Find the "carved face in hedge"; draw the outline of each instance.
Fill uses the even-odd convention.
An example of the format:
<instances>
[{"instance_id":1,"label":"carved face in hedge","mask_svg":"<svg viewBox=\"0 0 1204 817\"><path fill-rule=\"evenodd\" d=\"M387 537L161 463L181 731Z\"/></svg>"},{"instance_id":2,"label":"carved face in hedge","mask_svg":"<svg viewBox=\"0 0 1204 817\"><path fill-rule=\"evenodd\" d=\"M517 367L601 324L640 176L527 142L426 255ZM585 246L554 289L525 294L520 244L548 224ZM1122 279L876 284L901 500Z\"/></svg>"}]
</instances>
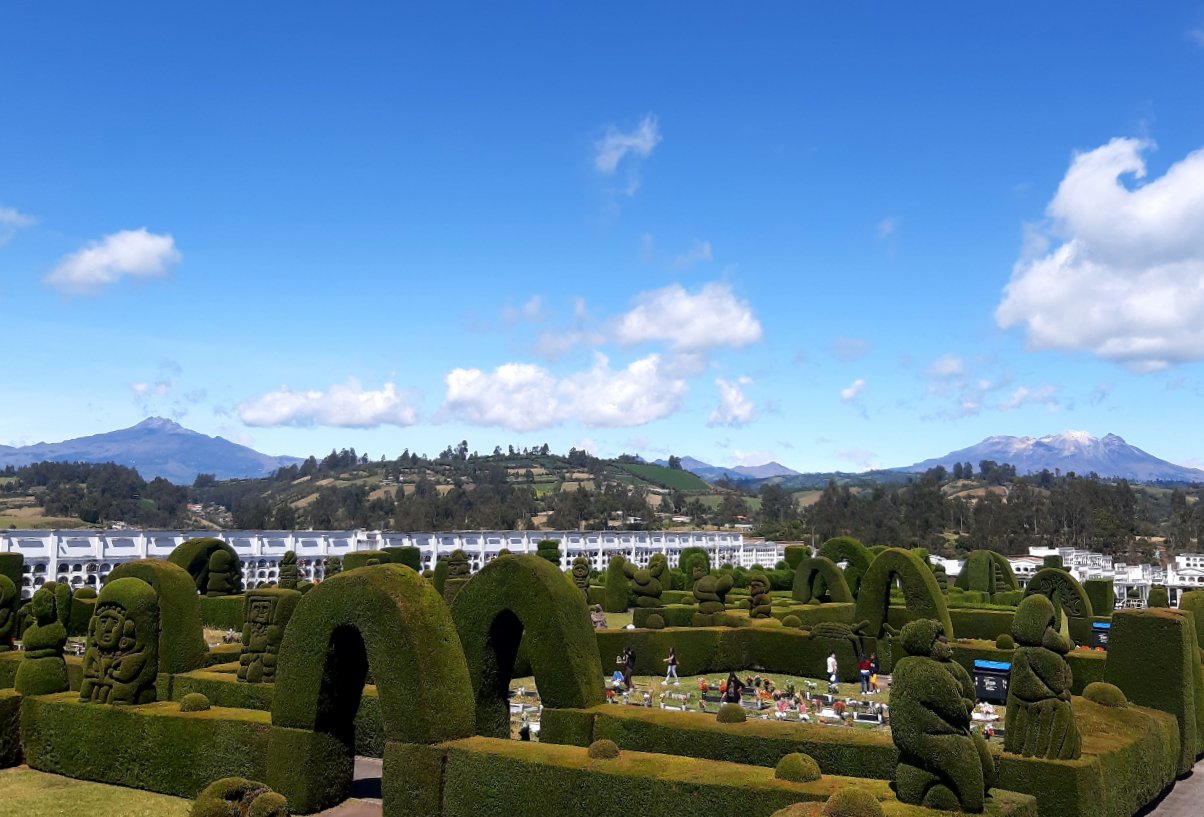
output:
<instances>
[{"instance_id":1,"label":"carved face in hedge","mask_svg":"<svg viewBox=\"0 0 1204 817\"><path fill-rule=\"evenodd\" d=\"M572 576L575 584L579 587L583 588L588 586L590 568L588 561L581 557L577 557L572 564Z\"/></svg>"},{"instance_id":2,"label":"carved face in hedge","mask_svg":"<svg viewBox=\"0 0 1204 817\"><path fill-rule=\"evenodd\" d=\"M114 651L118 649L125 634L127 621L126 612L119 604L106 604L95 614L94 633L97 646L104 651ZM133 621L128 621L132 630Z\"/></svg>"},{"instance_id":3,"label":"carved face in hedge","mask_svg":"<svg viewBox=\"0 0 1204 817\"><path fill-rule=\"evenodd\" d=\"M57 608L55 596L53 589L44 586L35 592L30 604L30 612L38 625L45 626L56 620L57 616Z\"/></svg>"},{"instance_id":4,"label":"carved face in hedge","mask_svg":"<svg viewBox=\"0 0 1204 817\"><path fill-rule=\"evenodd\" d=\"M248 620L254 624L269 624L271 620L274 604L274 600L270 598L261 597L251 599Z\"/></svg>"}]
</instances>

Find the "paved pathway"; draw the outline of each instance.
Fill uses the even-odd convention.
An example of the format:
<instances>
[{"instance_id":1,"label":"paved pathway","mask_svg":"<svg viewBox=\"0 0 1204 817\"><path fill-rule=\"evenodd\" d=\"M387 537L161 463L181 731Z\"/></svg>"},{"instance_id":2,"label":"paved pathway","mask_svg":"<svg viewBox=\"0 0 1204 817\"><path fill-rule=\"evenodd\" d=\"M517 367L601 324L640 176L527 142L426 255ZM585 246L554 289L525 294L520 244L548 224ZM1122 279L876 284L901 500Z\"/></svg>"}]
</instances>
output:
<instances>
[{"instance_id":1,"label":"paved pathway","mask_svg":"<svg viewBox=\"0 0 1204 817\"><path fill-rule=\"evenodd\" d=\"M1204 759L1194 766L1192 775L1177 781L1173 789L1160 800L1141 812L1141 817L1200 817L1204 812Z\"/></svg>"}]
</instances>

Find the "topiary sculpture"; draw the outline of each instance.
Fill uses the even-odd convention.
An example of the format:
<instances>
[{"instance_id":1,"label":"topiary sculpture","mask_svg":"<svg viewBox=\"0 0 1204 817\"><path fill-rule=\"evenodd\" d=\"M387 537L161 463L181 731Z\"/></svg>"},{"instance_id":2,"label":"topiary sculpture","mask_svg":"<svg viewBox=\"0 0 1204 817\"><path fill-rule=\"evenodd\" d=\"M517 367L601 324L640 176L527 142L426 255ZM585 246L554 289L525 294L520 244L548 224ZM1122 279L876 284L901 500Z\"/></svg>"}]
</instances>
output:
<instances>
[{"instance_id":1,"label":"topiary sculpture","mask_svg":"<svg viewBox=\"0 0 1204 817\"><path fill-rule=\"evenodd\" d=\"M231 558L231 562L227 565L227 578L233 588L238 588L242 581L242 563L233 547L223 540L207 537L187 540L173 549L166 560L185 569L193 579L198 593L207 594L211 559L214 552L218 550L226 551Z\"/></svg>"},{"instance_id":2,"label":"topiary sculpture","mask_svg":"<svg viewBox=\"0 0 1204 817\"><path fill-rule=\"evenodd\" d=\"M744 708L740 704L732 703L725 703L720 705L717 715L717 721L720 723L732 724L737 723L743 723L747 721L747 714Z\"/></svg>"},{"instance_id":3,"label":"topiary sculpture","mask_svg":"<svg viewBox=\"0 0 1204 817\"><path fill-rule=\"evenodd\" d=\"M209 558L206 592L207 597L216 597L235 594L238 589L234 582L237 572L237 559L224 549L216 549L211 554Z\"/></svg>"},{"instance_id":4,"label":"topiary sculpture","mask_svg":"<svg viewBox=\"0 0 1204 817\"><path fill-rule=\"evenodd\" d=\"M295 590L300 579L300 576L296 553L291 550L285 552L279 566L279 574L278 587L282 589Z\"/></svg>"},{"instance_id":5,"label":"topiary sculpture","mask_svg":"<svg viewBox=\"0 0 1204 817\"><path fill-rule=\"evenodd\" d=\"M648 615L644 622L644 628L656 630L663 629L666 625L665 620L658 614L655 613Z\"/></svg>"},{"instance_id":6,"label":"topiary sculpture","mask_svg":"<svg viewBox=\"0 0 1204 817\"><path fill-rule=\"evenodd\" d=\"M271 683L275 681L278 654L286 626L301 598L301 591L276 588L248 591L244 603L244 623L242 633L242 649L239 660L238 680L249 683Z\"/></svg>"},{"instance_id":7,"label":"topiary sculpture","mask_svg":"<svg viewBox=\"0 0 1204 817\"><path fill-rule=\"evenodd\" d=\"M223 778L208 785L198 794L190 812L190 817L290 817L285 798L264 784L241 778Z\"/></svg>"},{"instance_id":8,"label":"topiary sculpture","mask_svg":"<svg viewBox=\"0 0 1204 817\"><path fill-rule=\"evenodd\" d=\"M20 597L16 584L6 575L0 574L0 653L12 651L12 643L17 634Z\"/></svg>"},{"instance_id":9,"label":"topiary sculpture","mask_svg":"<svg viewBox=\"0 0 1204 817\"><path fill-rule=\"evenodd\" d=\"M990 782L984 768L986 759L970 734L972 704L967 706L963 686L949 668L952 653L940 622L922 619L904 625L900 638L909 656L897 662L893 671L889 702L891 714L892 736L900 755L895 774L895 791L900 802L932 808L978 813L983 810L985 794Z\"/></svg>"},{"instance_id":10,"label":"topiary sculpture","mask_svg":"<svg viewBox=\"0 0 1204 817\"><path fill-rule=\"evenodd\" d=\"M438 593L442 596L444 591L445 585L449 570L448 561L448 557L439 557L436 562L431 579L431 581Z\"/></svg>"},{"instance_id":11,"label":"topiary sculpture","mask_svg":"<svg viewBox=\"0 0 1204 817\"><path fill-rule=\"evenodd\" d=\"M782 619L783 627L797 629L802 627L802 621L797 615L789 614Z\"/></svg>"},{"instance_id":12,"label":"topiary sculpture","mask_svg":"<svg viewBox=\"0 0 1204 817\"><path fill-rule=\"evenodd\" d=\"M631 589L634 594L637 606L647 608L661 607L662 584L660 578L668 572L667 557L659 553L652 556L646 569L640 569L628 562L623 562L623 570L625 577L631 582Z\"/></svg>"},{"instance_id":13,"label":"topiary sculpture","mask_svg":"<svg viewBox=\"0 0 1204 817\"><path fill-rule=\"evenodd\" d=\"M1197 640L1200 648L1204 650L1204 590L1192 590L1183 593L1180 597L1179 604L1179 609L1191 614L1195 622Z\"/></svg>"},{"instance_id":14,"label":"topiary sculpture","mask_svg":"<svg viewBox=\"0 0 1204 817\"><path fill-rule=\"evenodd\" d=\"M447 574L445 578L442 593L445 602L450 605L454 600L456 596L471 577L471 567L467 555L460 549L456 549L448 558L446 563L447 569Z\"/></svg>"},{"instance_id":15,"label":"topiary sculpture","mask_svg":"<svg viewBox=\"0 0 1204 817\"><path fill-rule=\"evenodd\" d=\"M868 791L853 786L849 786L840 790L830 797L825 804L821 813L823 817L883 817L884 811L880 802Z\"/></svg>"},{"instance_id":16,"label":"topiary sculpture","mask_svg":"<svg viewBox=\"0 0 1204 817\"><path fill-rule=\"evenodd\" d=\"M770 585L768 577L763 573L754 573L749 579L749 604L750 618L771 618L771 608Z\"/></svg>"},{"instance_id":17,"label":"topiary sculpture","mask_svg":"<svg viewBox=\"0 0 1204 817\"><path fill-rule=\"evenodd\" d=\"M734 580L731 573L726 573L719 577L704 573L696 566L693 578L694 582L692 593L698 604L698 613L706 615L724 613L726 596L733 586Z\"/></svg>"},{"instance_id":18,"label":"topiary sculpture","mask_svg":"<svg viewBox=\"0 0 1204 817\"><path fill-rule=\"evenodd\" d=\"M1169 608L1169 596L1167 588L1162 585L1154 585L1150 588L1147 600L1147 606L1151 608Z\"/></svg>"},{"instance_id":19,"label":"topiary sculpture","mask_svg":"<svg viewBox=\"0 0 1204 817\"><path fill-rule=\"evenodd\" d=\"M343 568L343 562L341 557L336 555L326 556L323 565L323 577L328 579L342 572Z\"/></svg>"},{"instance_id":20,"label":"topiary sculpture","mask_svg":"<svg viewBox=\"0 0 1204 817\"><path fill-rule=\"evenodd\" d=\"M1064 656L1072 649L1069 641L1060 633L1053 604L1046 596L1034 595L1025 598L1018 607L1012 624L1012 634L1018 645L1012 659L1005 724L1005 750L1022 756L1061 760L1076 759L1081 755L1081 741L1071 707L1072 672Z\"/></svg>"},{"instance_id":21,"label":"topiary sculpture","mask_svg":"<svg viewBox=\"0 0 1204 817\"><path fill-rule=\"evenodd\" d=\"M139 704L155 701L155 685L159 664L159 621L158 595L153 587L145 581L131 576L111 580L101 591L89 628L83 666L83 678L80 689L80 701L113 704Z\"/></svg>"},{"instance_id":22,"label":"topiary sculpture","mask_svg":"<svg viewBox=\"0 0 1204 817\"><path fill-rule=\"evenodd\" d=\"M864 652L862 639L866 636L865 630L869 625L869 621L862 621L855 624L850 624L843 622L826 621L813 624L810 629L811 638L822 638L849 642L852 648L854 657L860 656Z\"/></svg>"},{"instance_id":23,"label":"topiary sculpture","mask_svg":"<svg viewBox=\"0 0 1204 817\"><path fill-rule=\"evenodd\" d=\"M1123 707L1128 705L1128 701L1123 691L1118 687L1110 683L1097 681L1087 684L1083 691L1083 697L1103 706L1112 707Z\"/></svg>"},{"instance_id":24,"label":"topiary sculpture","mask_svg":"<svg viewBox=\"0 0 1204 817\"><path fill-rule=\"evenodd\" d=\"M625 561L622 556L615 555L610 558L605 578L605 590L603 602L603 607L606 612L615 613L625 612L627 608L629 586L625 571Z\"/></svg>"},{"instance_id":25,"label":"topiary sculpture","mask_svg":"<svg viewBox=\"0 0 1204 817\"><path fill-rule=\"evenodd\" d=\"M588 559L582 555L574 558L571 567L571 577L574 585L581 591L588 602L589 592L590 568Z\"/></svg>"},{"instance_id":26,"label":"topiary sculpture","mask_svg":"<svg viewBox=\"0 0 1204 817\"><path fill-rule=\"evenodd\" d=\"M811 756L804 753L790 753L781 758L775 768L775 778L795 782L812 782L820 779L822 775L818 764Z\"/></svg>"},{"instance_id":27,"label":"topiary sculpture","mask_svg":"<svg viewBox=\"0 0 1204 817\"><path fill-rule=\"evenodd\" d=\"M26 629L23 635L24 657L18 665L14 685L21 695L42 695L67 691L69 687L66 663L63 657L63 650L68 636L66 626L71 606L71 593L69 585L52 581L44 584L34 593L30 606L34 623Z\"/></svg>"},{"instance_id":28,"label":"topiary sculpture","mask_svg":"<svg viewBox=\"0 0 1204 817\"><path fill-rule=\"evenodd\" d=\"M1015 641L1012 635L1008 633L1003 633L996 637L995 645L997 649L1004 650L1011 650L1015 649L1016 645Z\"/></svg>"},{"instance_id":29,"label":"topiary sculpture","mask_svg":"<svg viewBox=\"0 0 1204 817\"><path fill-rule=\"evenodd\" d=\"M185 694L180 700L179 711L184 712L196 712L207 711L211 709L211 702L207 696L198 692Z\"/></svg>"},{"instance_id":30,"label":"topiary sculpture","mask_svg":"<svg viewBox=\"0 0 1204 817\"><path fill-rule=\"evenodd\" d=\"M591 759L602 759L606 760L618 758L620 754L619 746L612 740L606 739L600 739L593 742L588 746L587 753Z\"/></svg>"},{"instance_id":31,"label":"topiary sculpture","mask_svg":"<svg viewBox=\"0 0 1204 817\"><path fill-rule=\"evenodd\" d=\"M537 542L536 549L536 555L560 567L562 558L559 540L553 539L545 539Z\"/></svg>"}]
</instances>

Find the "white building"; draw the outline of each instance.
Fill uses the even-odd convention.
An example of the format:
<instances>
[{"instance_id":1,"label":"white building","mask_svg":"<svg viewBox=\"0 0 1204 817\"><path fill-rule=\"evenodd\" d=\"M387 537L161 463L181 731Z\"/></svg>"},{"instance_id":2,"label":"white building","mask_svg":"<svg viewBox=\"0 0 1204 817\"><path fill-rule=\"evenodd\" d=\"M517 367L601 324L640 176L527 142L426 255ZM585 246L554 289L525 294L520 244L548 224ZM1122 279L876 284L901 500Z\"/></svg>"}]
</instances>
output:
<instances>
[{"instance_id":1,"label":"white building","mask_svg":"<svg viewBox=\"0 0 1204 817\"><path fill-rule=\"evenodd\" d=\"M783 547L772 542L745 541L743 534L720 531L658 532L634 531L488 531L425 533L394 533L375 531L252 531L0 530L0 552L23 553L26 566L21 595L28 598L38 586L51 579L68 583L71 587L98 586L118 563L146 558L166 558L177 545L190 538L213 537L228 542L243 560L245 581L251 583L276 581L280 561L286 551L295 551L302 578L320 579L325 557L387 547L418 546L425 565L433 567L437 558L459 548L467 554L475 571L505 549L515 553L534 553L540 539L559 540L565 570L576 556L586 556L595 570L604 570L612 555L619 555L643 567L654 553L664 553L674 567L683 548L702 547L714 565L728 563L749 568L758 563L769 569L783 558Z\"/></svg>"}]
</instances>

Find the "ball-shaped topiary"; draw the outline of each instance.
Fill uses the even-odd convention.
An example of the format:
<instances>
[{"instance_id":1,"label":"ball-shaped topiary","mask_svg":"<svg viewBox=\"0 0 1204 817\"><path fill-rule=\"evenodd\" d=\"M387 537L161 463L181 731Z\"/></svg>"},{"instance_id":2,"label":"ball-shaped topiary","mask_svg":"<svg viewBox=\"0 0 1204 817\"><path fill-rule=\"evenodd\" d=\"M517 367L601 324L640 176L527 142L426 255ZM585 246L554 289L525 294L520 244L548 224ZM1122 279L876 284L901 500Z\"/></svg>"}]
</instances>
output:
<instances>
[{"instance_id":1,"label":"ball-shaped topiary","mask_svg":"<svg viewBox=\"0 0 1204 817\"><path fill-rule=\"evenodd\" d=\"M645 619L644 626L648 629L652 629L657 630L662 629L666 626L663 618L660 614L652 613Z\"/></svg>"},{"instance_id":2,"label":"ball-shaped topiary","mask_svg":"<svg viewBox=\"0 0 1204 817\"><path fill-rule=\"evenodd\" d=\"M1008 633L1002 633L996 638L995 645L997 649L1004 650L1010 650L1015 649L1016 646L1015 641L1012 635Z\"/></svg>"},{"instance_id":3,"label":"ball-shaped topiary","mask_svg":"<svg viewBox=\"0 0 1204 817\"><path fill-rule=\"evenodd\" d=\"M720 706L717 716L718 723L744 723L747 719L747 714L745 710L741 705L733 703L725 703Z\"/></svg>"},{"instance_id":4,"label":"ball-shaped topiary","mask_svg":"<svg viewBox=\"0 0 1204 817\"><path fill-rule=\"evenodd\" d=\"M1128 702L1124 692L1113 684L1099 681L1090 683L1083 689L1083 697L1098 704L1109 707L1120 707L1127 706Z\"/></svg>"},{"instance_id":5,"label":"ball-shaped topiary","mask_svg":"<svg viewBox=\"0 0 1204 817\"><path fill-rule=\"evenodd\" d=\"M802 624L801 619L797 616L792 614L784 617L782 621L784 627L796 629L801 628Z\"/></svg>"},{"instance_id":6,"label":"ball-shaped topiary","mask_svg":"<svg viewBox=\"0 0 1204 817\"><path fill-rule=\"evenodd\" d=\"M244 815L248 817L289 817L287 802L283 796L273 791L264 784L242 778L222 778L211 783L198 794L190 812L190 817L229 817L233 815Z\"/></svg>"},{"instance_id":7,"label":"ball-shaped topiary","mask_svg":"<svg viewBox=\"0 0 1204 817\"><path fill-rule=\"evenodd\" d=\"M840 790L830 797L822 810L823 817L882 817L884 813L882 806L876 798L866 790L850 786Z\"/></svg>"},{"instance_id":8,"label":"ball-shaped topiary","mask_svg":"<svg viewBox=\"0 0 1204 817\"><path fill-rule=\"evenodd\" d=\"M211 708L211 703L208 697L202 693L188 693L181 699L179 708L181 712L197 712L206 711Z\"/></svg>"},{"instance_id":9,"label":"ball-shaped topiary","mask_svg":"<svg viewBox=\"0 0 1204 817\"><path fill-rule=\"evenodd\" d=\"M595 741L590 744L587 751L590 758L595 759L613 759L619 757L620 751L618 746L613 740L605 739L601 739Z\"/></svg>"},{"instance_id":10,"label":"ball-shaped topiary","mask_svg":"<svg viewBox=\"0 0 1204 817\"><path fill-rule=\"evenodd\" d=\"M810 756L804 753L791 753L784 756L778 763L775 769L775 778L795 782L811 782L821 779L821 771L816 761Z\"/></svg>"}]
</instances>

